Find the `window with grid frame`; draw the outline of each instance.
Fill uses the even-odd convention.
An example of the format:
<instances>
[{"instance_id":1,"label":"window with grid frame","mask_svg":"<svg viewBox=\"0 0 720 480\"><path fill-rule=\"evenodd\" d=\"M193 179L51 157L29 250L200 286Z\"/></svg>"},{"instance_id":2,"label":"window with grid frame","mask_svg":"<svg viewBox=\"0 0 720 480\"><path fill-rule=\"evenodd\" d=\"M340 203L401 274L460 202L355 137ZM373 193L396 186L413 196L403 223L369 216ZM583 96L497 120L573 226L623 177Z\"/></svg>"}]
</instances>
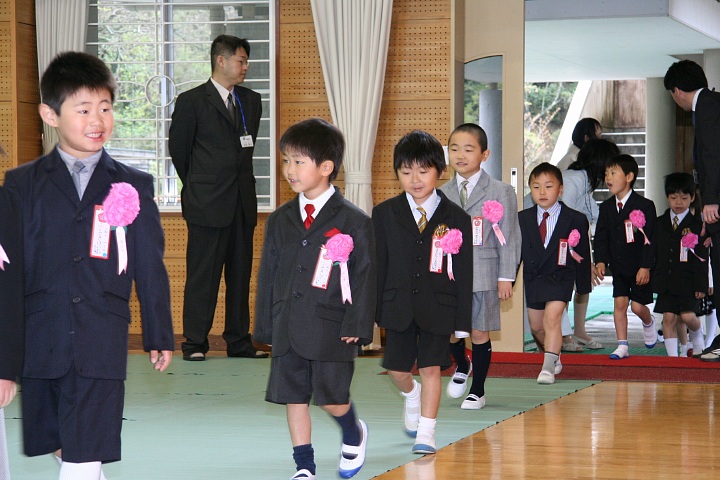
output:
<instances>
[{"instance_id":1,"label":"window with grid frame","mask_svg":"<svg viewBox=\"0 0 720 480\"><path fill-rule=\"evenodd\" d=\"M168 153L167 140L175 100L179 94L207 81L211 74L210 47L213 39L222 33L248 39L251 48L250 67L243 85L259 93L262 97L263 111L258 137L255 145L253 162L259 211L270 211L275 207L274 162L274 142L271 138L274 127L274 2L269 0L207 1L177 0L91 0L86 50L106 62L116 77L118 85L115 104L115 127L113 135L106 148L110 155L117 160L154 175L156 199L161 211L179 211L181 182L177 176Z\"/></svg>"}]
</instances>

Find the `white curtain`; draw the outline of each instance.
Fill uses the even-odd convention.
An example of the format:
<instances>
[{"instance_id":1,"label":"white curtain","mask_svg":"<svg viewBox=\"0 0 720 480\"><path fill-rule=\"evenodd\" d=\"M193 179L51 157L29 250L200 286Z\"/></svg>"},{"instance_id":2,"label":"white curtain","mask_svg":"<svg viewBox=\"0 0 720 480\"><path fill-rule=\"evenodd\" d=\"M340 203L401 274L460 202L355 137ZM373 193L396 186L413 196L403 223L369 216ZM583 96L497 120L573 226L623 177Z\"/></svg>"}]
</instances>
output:
<instances>
[{"instance_id":1,"label":"white curtain","mask_svg":"<svg viewBox=\"0 0 720 480\"><path fill-rule=\"evenodd\" d=\"M346 183L345 197L370 215L373 206L371 185L372 177L372 163L383 90L392 13L392 0L311 0L313 16L326 89L333 121L344 133L347 145L343 163ZM375 328L373 342L365 348L371 350L381 349L380 330Z\"/></svg>"},{"instance_id":2,"label":"white curtain","mask_svg":"<svg viewBox=\"0 0 720 480\"><path fill-rule=\"evenodd\" d=\"M334 123L345 133L347 145L344 164L346 189L345 197L370 215L373 206L371 189L372 163L382 98L392 12L392 0L311 0L314 22L330 109Z\"/></svg>"},{"instance_id":3,"label":"white curtain","mask_svg":"<svg viewBox=\"0 0 720 480\"><path fill-rule=\"evenodd\" d=\"M84 51L86 41L89 0L35 0L36 14L38 71L41 76L52 59L59 53L67 51ZM58 140L54 128L44 125L44 133L43 146L45 153L50 152Z\"/></svg>"}]
</instances>

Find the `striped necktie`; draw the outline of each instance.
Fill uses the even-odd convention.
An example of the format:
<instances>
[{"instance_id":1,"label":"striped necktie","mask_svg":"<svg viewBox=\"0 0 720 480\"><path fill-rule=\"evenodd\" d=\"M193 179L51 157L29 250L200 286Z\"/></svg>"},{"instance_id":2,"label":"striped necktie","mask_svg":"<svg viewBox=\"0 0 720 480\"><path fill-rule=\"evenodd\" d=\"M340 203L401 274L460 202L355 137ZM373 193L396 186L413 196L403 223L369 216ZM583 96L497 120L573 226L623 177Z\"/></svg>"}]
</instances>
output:
<instances>
[{"instance_id":1,"label":"striped necktie","mask_svg":"<svg viewBox=\"0 0 720 480\"><path fill-rule=\"evenodd\" d=\"M673 218L672 227L674 231L678 228L679 225L678 218L676 215Z\"/></svg>"},{"instance_id":2,"label":"striped necktie","mask_svg":"<svg viewBox=\"0 0 720 480\"><path fill-rule=\"evenodd\" d=\"M467 184L468 186L469 181L465 180L465 181L461 182L461 186L460 197L461 206L464 208L468 198Z\"/></svg>"},{"instance_id":3,"label":"striped necktie","mask_svg":"<svg viewBox=\"0 0 720 480\"><path fill-rule=\"evenodd\" d=\"M543 245L545 244L545 240L547 235L547 220L550 214L548 212L544 212L543 217L539 225L539 231L540 235Z\"/></svg>"},{"instance_id":4,"label":"striped necktie","mask_svg":"<svg viewBox=\"0 0 720 480\"><path fill-rule=\"evenodd\" d=\"M423 232L426 227L428 222L426 214L426 212L423 208L419 206L417 209L421 214L421 216L417 223L418 223L418 228L421 234Z\"/></svg>"}]
</instances>

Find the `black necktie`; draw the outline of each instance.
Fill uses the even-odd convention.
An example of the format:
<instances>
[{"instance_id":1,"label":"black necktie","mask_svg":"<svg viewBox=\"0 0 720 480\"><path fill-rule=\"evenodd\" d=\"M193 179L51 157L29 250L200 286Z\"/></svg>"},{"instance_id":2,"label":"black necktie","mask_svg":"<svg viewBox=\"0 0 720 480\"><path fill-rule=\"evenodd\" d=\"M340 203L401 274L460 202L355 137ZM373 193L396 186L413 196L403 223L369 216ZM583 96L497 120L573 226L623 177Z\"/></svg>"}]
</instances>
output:
<instances>
[{"instance_id":1,"label":"black necktie","mask_svg":"<svg viewBox=\"0 0 720 480\"><path fill-rule=\"evenodd\" d=\"M237 124L236 115L236 109L234 99L232 93L229 93L228 98L227 96L228 107L228 111L234 126L238 125Z\"/></svg>"}]
</instances>

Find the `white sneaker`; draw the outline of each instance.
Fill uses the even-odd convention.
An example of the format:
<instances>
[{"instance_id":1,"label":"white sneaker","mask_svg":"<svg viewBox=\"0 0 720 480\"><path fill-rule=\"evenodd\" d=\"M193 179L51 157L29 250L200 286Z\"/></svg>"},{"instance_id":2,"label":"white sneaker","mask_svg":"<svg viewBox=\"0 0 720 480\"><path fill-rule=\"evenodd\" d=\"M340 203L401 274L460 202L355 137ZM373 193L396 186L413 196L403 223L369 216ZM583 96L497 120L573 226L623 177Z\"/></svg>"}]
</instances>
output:
<instances>
[{"instance_id":1,"label":"white sneaker","mask_svg":"<svg viewBox=\"0 0 720 480\"><path fill-rule=\"evenodd\" d=\"M563 367L561 363L560 358L558 358L558 359L555 363L554 370L554 374L557 375L561 373Z\"/></svg>"},{"instance_id":2,"label":"white sneaker","mask_svg":"<svg viewBox=\"0 0 720 480\"><path fill-rule=\"evenodd\" d=\"M624 345L619 345L616 349L615 351L610 354L609 358L614 360L621 359L629 357L629 355L628 346Z\"/></svg>"},{"instance_id":3,"label":"white sneaker","mask_svg":"<svg viewBox=\"0 0 720 480\"><path fill-rule=\"evenodd\" d=\"M422 385L414 380L413 379L414 384L417 388L416 396L410 397L404 394L405 399L404 406L404 426L406 434L411 437L417 437L417 431L421 410L421 393Z\"/></svg>"},{"instance_id":4,"label":"white sneaker","mask_svg":"<svg viewBox=\"0 0 720 480\"><path fill-rule=\"evenodd\" d=\"M467 382L468 378L472 371L472 363L469 363L470 366L467 374L461 373L456 370L447 386L446 391L447 395L451 398L459 398L463 396L467 388Z\"/></svg>"},{"instance_id":5,"label":"white sneaker","mask_svg":"<svg viewBox=\"0 0 720 480\"><path fill-rule=\"evenodd\" d=\"M412 449L412 453L419 454L432 454L436 453L436 445L435 440L433 434L422 433L417 435L416 441Z\"/></svg>"},{"instance_id":6,"label":"white sneaker","mask_svg":"<svg viewBox=\"0 0 720 480\"><path fill-rule=\"evenodd\" d=\"M658 335L654 319L653 319L649 325L643 324L643 334L645 346L648 348L653 348L656 344L658 339Z\"/></svg>"},{"instance_id":7,"label":"white sneaker","mask_svg":"<svg viewBox=\"0 0 720 480\"><path fill-rule=\"evenodd\" d=\"M461 404L461 409L470 410L477 410L481 409L485 406L486 402L485 400L485 396L479 397L471 393Z\"/></svg>"},{"instance_id":8,"label":"white sneaker","mask_svg":"<svg viewBox=\"0 0 720 480\"><path fill-rule=\"evenodd\" d=\"M554 373L545 370L541 370L541 371L537 379L537 383L546 385L550 384L554 384L555 378L555 377Z\"/></svg>"}]
</instances>

